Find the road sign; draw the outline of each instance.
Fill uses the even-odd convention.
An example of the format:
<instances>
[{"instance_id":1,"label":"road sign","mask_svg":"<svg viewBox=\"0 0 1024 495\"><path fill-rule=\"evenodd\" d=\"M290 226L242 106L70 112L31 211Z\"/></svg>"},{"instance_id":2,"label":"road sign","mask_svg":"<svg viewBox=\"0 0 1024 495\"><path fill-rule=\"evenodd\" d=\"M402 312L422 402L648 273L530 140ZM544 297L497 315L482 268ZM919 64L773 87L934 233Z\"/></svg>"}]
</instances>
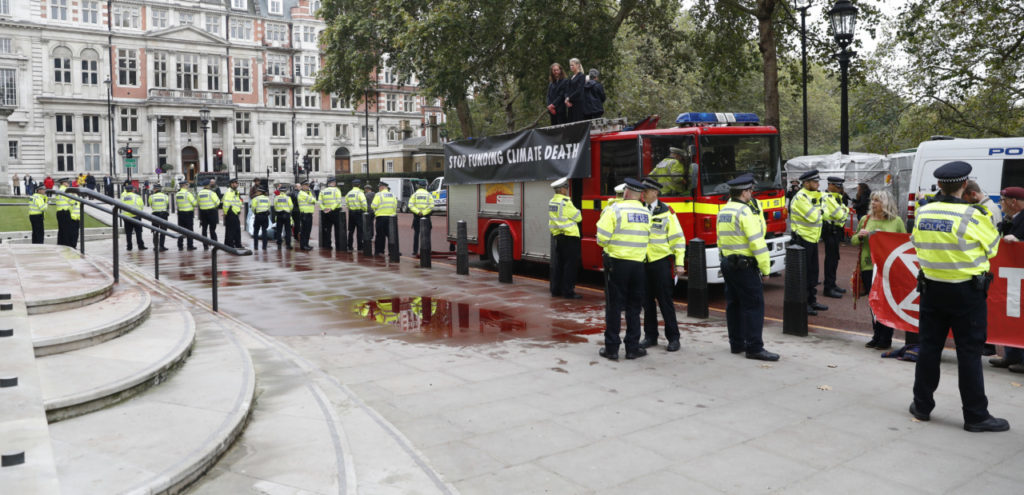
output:
<instances>
[{"instance_id":1,"label":"road sign","mask_svg":"<svg viewBox=\"0 0 1024 495\"><path fill-rule=\"evenodd\" d=\"M137 159L135 158L125 158L124 160L124 164L126 168L137 168Z\"/></svg>"}]
</instances>

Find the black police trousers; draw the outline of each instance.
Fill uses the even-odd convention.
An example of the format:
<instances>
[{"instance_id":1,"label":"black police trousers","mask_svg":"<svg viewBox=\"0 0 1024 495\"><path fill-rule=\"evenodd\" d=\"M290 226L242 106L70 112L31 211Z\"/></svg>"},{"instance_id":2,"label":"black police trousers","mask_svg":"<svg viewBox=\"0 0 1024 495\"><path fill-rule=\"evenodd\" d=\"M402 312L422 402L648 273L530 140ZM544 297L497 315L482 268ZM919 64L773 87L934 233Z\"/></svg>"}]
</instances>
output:
<instances>
[{"instance_id":1,"label":"black police trousers","mask_svg":"<svg viewBox=\"0 0 1024 495\"><path fill-rule=\"evenodd\" d=\"M941 354L949 331L951 328L956 350L962 411L965 422L978 422L989 418L987 398L985 392L981 358L987 334L987 293L972 287L971 282L950 283L925 280L925 289L920 298L920 348L915 371L915 381L913 389L914 402L918 412L928 414L936 407L933 395L939 383Z\"/></svg>"},{"instance_id":2,"label":"black police trousers","mask_svg":"<svg viewBox=\"0 0 1024 495\"><path fill-rule=\"evenodd\" d=\"M241 231L238 213L230 213L226 212L224 215L225 235L225 244L231 247L240 248L242 247L241 240Z\"/></svg>"},{"instance_id":3,"label":"black police trousers","mask_svg":"<svg viewBox=\"0 0 1024 495\"><path fill-rule=\"evenodd\" d=\"M266 251L269 222L269 211L266 212L258 213L254 213L253 232L252 236L254 244L254 250L258 248L262 237L262 247Z\"/></svg>"},{"instance_id":4,"label":"black police trousers","mask_svg":"<svg viewBox=\"0 0 1024 495\"><path fill-rule=\"evenodd\" d=\"M165 247L165 243L166 235L162 234L159 234L154 231L153 236L153 243L155 249L161 249ZM153 215L166 221L169 217L169 212L165 211L160 212L153 212ZM157 226L162 229L164 227Z\"/></svg>"},{"instance_id":5,"label":"black police trousers","mask_svg":"<svg viewBox=\"0 0 1024 495\"><path fill-rule=\"evenodd\" d=\"M658 310L660 309L665 325L665 337L670 342L679 340L680 336L673 298L674 283L673 279L674 271L674 256L667 256L656 261L645 263L646 293L643 303L643 318L644 338L649 340L656 341L659 335L658 326Z\"/></svg>"},{"instance_id":6,"label":"black police trousers","mask_svg":"<svg viewBox=\"0 0 1024 495\"><path fill-rule=\"evenodd\" d=\"M300 224L299 228L300 232L299 242L300 248L309 248L310 235L312 230L313 213L300 213Z\"/></svg>"},{"instance_id":7,"label":"black police trousers","mask_svg":"<svg viewBox=\"0 0 1024 495\"><path fill-rule=\"evenodd\" d=\"M764 350L762 337L764 314L763 282L756 261L747 262L745 267L727 260L722 262L722 272L725 284L727 328L731 352L737 353L742 352L755 353Z\"/></svg>"},{"instance_id":8,"label":"black police trousers","mask_svg":"<svg viewBox=\"0 0 1024 495\"><path fill-rule=\"evenodd\" d=\"M417 215L413 214L413 255L419 254L420 237L421 223L421 219L426 219L428 225L427 234L428 236L432 228L432 222L429 215Z\"/></svg>"},{"instance_id":9,"label":"black police trousers","mask_svg":"<svg viewBox=\"0 0 1024 495\"><path fill-rule=\"evenodd\" d=\"M29 217L32 228L32 244L43 244L45 235L44 220L44 214L30 214Z\"/></svg>"},{"instance_id":10,"label":"black police trousers","mask_svg":"<svg viewBox=\"0 0 1024 495\"><path fill-rule=\"evenodd\" d=\"M803 239L794 232L793 235L793 243L804 248L804 257L806 266L808 295L807 300L808 305L817 302L816 296L819 273L819 264L818 247L817 243L812 243Z\"/></svg>"},{"instance_id":11,"label":"black police trousers","mask_svg":"<svg viewBox=\"0 0 1024 495\"><path fill-rule=\"evenodd\" d=\"M76 220L69 218L68 222L70 227L68 235L68 246L72 247L76 247L79 241L81 219Z\"/></svg>"},{"instance_id":12,"label":"black police trousers","mask_svg":"<svg viewBox=\"0 0 1024 495\"><path fill-rule=\"evenodd\" d=\"M126 219L125 218L124 223L126 238L127 249L130 250L133 248L132 238L133 232L136 238L139 249L146 249L142 237L142 226L137 223L138 219L133 222Z\"/></svg>"},{"instance_id":13,"label":"black police trousers","mask_svg":"<svg viewBox=\"0 0 1024 495\"><path fill-rule=\"evenodd\" d=\"M626 313L626 330L624 342L627 354L639 350L640 332L640 316L645 290L645 279L644 262L609 258L609 284L606 288L609 292L610 310L606 312L605 348L607 352L613 353L618 352L620 344L624 341L620 337L621 322L620 313L624 308Z\"/></svg>"},{"instance_id":14,"label":"black police trousers","mask_svg":"<svg viewBox=\"0 0 1024 495\"><path fill-rule=\"evenodd\" d=\"M340 210L334 209L329 212L325 212L321 211L320 220L320 248L332 249L332 245L337 245L340 250L341 245L340 243L343 236L338 227L338 221Z\"/></svg>"},{"instance_id":15,"label":"black police trousers","mask_svg":"<svg viewBox=\"0 0 1024 495\"><path fill-rule=\"evenodd\" d=\"M216 232L216 227L219 222L219 211L215 208L200 211L201 234L215 241L219 239Z\"/></svg>"},{"instance_id":16,"label":"black police trousers","mask_svg":"<svg viewBox=\"0 0 1024 495\"><path fill-rule=\"evenodd\" d=\"M276 212L275 223L276 221L275 240L279 248L284 240L288 248L291 248L292 243L291 242L292 237L291 232L291 212Z\"/></svg>"},{"instance_id":17,"label":"black police trousers","mask_svg":"<svg viewBox=\"0 0 1024 495\"><path fill-rule=\"evenodd\" d=\"M823 266L824 272L823 276L824 280L823 286L825 290L833 289L837 288L836 278L840 257L840 243L844 235L843 228L825 224L822 228L822 239L824 243L825 252Z\"/></svg>"},{"instance_id":18,"label":"black police trousers","mask_svg":"<svg viewBox=\"0 0 1024 495\"><path fill-rule=\"evenodd\" d=\"M556 251L556 263L552 265L550 275L552 279L552 296L573 297L575 290L581 253L581 241L580 237L564 235L554 235Z\"/></svg>"},{"instance_id":19,"label":"black police trousers","mask_svg":"<svg viewBox=\"0 0 1024 495\"><path fill-rule=\"evenodd\" d=\"M383 254L390 237L390 226L391 216L381 216L375 218L376 232L374 243L374 254L375 256ZM389 255L390 253L390 246L389 249Z\"/></svg>"},{"instance_id":20,"label":"black police trousers","mask_svg":"<svg viewBox=\"0 0 1024 495\"><path fill-rule=\"evenodd\" d=\"M179 210L177 214L177 224L182 228L191 231L194 229L194 211L181 211ZM177 244L179 250L183 249L185 241L185 236L178 237ZM194 248L194 240L191 238L187 238L187 244L189 249Z\"/></svg>"},{"instance_id":21,"label":"black police trousers","mask_svg":"<svg viewBox=\"0 0 1024 495\"><path fill-rule=\"evenodd\" d=\"M354 241L359 240L355 245L355 249L361 249L363 244L363 216L364 210L349 210L348 215L348 223L347 227L348 231L347 236L347 246L350 251L353 250Z\"/></svg>"},{"instance_id":22,"label":"black police trousers","mask_svg":"<svg viewBox=\"0 0 1024 495\"><path fill-rule=\"evenodd\" d=\"M57 210L55 216L58 224L57 243L59 245L72 246L74 245L69 243L70 221L70 211L65 209L66 210Z\"/></svg>"}]
</instances>

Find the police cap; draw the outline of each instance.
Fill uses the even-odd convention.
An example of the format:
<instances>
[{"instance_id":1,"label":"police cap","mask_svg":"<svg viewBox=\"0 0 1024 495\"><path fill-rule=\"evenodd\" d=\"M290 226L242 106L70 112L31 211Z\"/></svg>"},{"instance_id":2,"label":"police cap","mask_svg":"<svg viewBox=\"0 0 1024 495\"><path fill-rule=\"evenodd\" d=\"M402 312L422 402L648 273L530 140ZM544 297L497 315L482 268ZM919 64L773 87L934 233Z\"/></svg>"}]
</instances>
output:
<instances>
[{"instance_id":1,"label":"police cap","mask_svg":"<svg viewBox=\"0 0 1024 495\"><path fill-rule=\"evenodd\" d=\"M327 184L335 184L337 181L335 177L329 177L327 180Z\"/></svg>"},{"instance_id":2,"label":"police cap","mask_svg":"<svg viewBox=\"0 0 1024 495\"><path fill-rule=\"evenodd\" d=\"M123 187L126 191L132 191L134 186L130 183L126 183Z\"/></svg>"},{"instance_id":3,"label":"police cap","mask_svg":"<svg viewBox=\"0 0 1024 495\"><path fill-rule=\"evenodd\" d=\"M568 179L567 177L563 177L556 180L549 185L554 189L557 189L565 187L568 187Z\"/></svg>"},{"instance_id":4,"label":"police cap","mask_svg":"<svg viewBox=\"0 0 1024 495\"><path fill-rule=\"evenodd\" d=\"M683 156L687 155L688 153L684 149L676 147L671 147L669 148L670 154L677 154Z\"/></svg>"},{"instance_id":5,"label":"police cap","mask_svg":"<svg viewBox=\"0 0 1024 495\"><path fill-rule=\"evenodd\" d=\"M162 185L158 183L156 184L154 184L153 187L154 190L160 190L162 189Z\"/></svg>"},{"instance_id":6,"label":"police cap","mask_svg":"<svg viewBox=\"0 0 1024 495\"><path fill-rule=\"evenodd\" d=\"M820 179L819 171L816 169L814 169L809 171L802 174L799 178L800 182L813 181L819 181Z\"/></svg>"},{"instance_id":7,"label":"police cap","mask_svg":"<svg viewBox=\"0 0 1024 495\"><path fill-rule=\"evenodd\" d=\"M238 184L238 179L236 178L232 178L229 182L229 184Z\"/></svg>"},{"instance_id":8,"label":"police cap","mask_svg":"<svg viewBox=\"0 0 1024 495\"><path fill-rule=\"evenodd\" d=\"M378 183L378 188L389 188L389 186L386 182L382 181Z\"/></svg>"},{"instance_id":9,"label":"police cap","mask_svg":"<svg viewBox=\"0 0 1024 495\"><path fill-rule=\"evenodd\" d=\"M660 192L662 185L656 180L650 177L645 177L642 181L646 189L651 189L656 190Z\"/></svg>"},{"instance_id":10,"label":"police cap","mask_svg":"<svg viewBox=\"0 0 1024 495\"><path fill-rule=\"evenodd\" d=\"M1012 186L1014 187L1007 187L1001 191L1001 196L1005 198L1010 198L1020 200L1024 200L1024 187Z\"/></svg>"},{"instance_id":11,"label":"police cap","mask_svg":"<svg viewBox=\"0 0 1024 495\"><path fill-rule=\"evenodd\" d=\"M968 177L972 170L972 166L968 163L963 161L954 161L945 164L937 168L934 172L934 176L940 183L957 183L967 181Z\"/></svg>"},{"instance_id":12,"label":"police cap","mask_svg":"<svg viewBox=\"0 0 1024 495\"><path fill-rule=\"evenodd\" d=\"M57 182L61 184L68 183L69 179L65 177L64 177L57 179Z\"/></svg>"},{"instance_id":13,"label":"police cap","mask_svg":"<svg viewBox=\"0 0 1024 495\"><path fill-rule=\"evenodd\" d=\"M362 183L361 179L356 178L352 180L352 184L356 186L360 185Z\"/></svg>"},{"instance_id":14,"label":"police cap","mask_svg":"<svg viewBox=\"0 0 1024 495\"><path fill-rule=\"evenodd\" d=\"M647 188L642 181L634 178L625 178L624 181L626 189L634 191L639 192Z\"/></svg>"},{"instance_id":15,"label":"police cap","mask_svg":"<svg viewBox=\"0 0 1024 495\"><path fill-rule=\"evenodd\" d=\"M755 183L753 175L749 173L742 175L727 182L731 190L743 190L752 189Z\"/></svg>"},{"instance_id":16,"label":"police cap","mask_svg":"<svg viewBox=\"0 0 1024 495\"><path fill-rule=\"evenodd\" d=\"M827 176L827 180L830 184L839 185L843 185L845 181L844 177L830 176L828 178Z\"/></svg>"},{"instance_id":17,"label":"police cap","mask_svg":"<svg viewBox=\"0 0 1024 495\"><path fill-rule=\"evenodd\" d=\"M362 187L366 190L371 190L372 192L372 185L368 183Z\"/></svg>"},{"instance_id":18,"label":"police cap","mask_svg":"<svg viewBox=\"0 0 1024 495\"><path fill-rule=\"evenodd\" d=\"M307 186L309 185L309 181L308 180L304 180L302 181L301 181L300 185Z\"/></svg>"},{"instance_id":19,"label":"police cap","mask_svg":"<svg viewBox=\"0 0 1024 495\"><path fill-rule=\"evenodd\" d=\"M620 183L619 185L615 186L614 190L617 194L621 194L624 192L626 185L625 183Z\"/></svg>"}]
</instances>

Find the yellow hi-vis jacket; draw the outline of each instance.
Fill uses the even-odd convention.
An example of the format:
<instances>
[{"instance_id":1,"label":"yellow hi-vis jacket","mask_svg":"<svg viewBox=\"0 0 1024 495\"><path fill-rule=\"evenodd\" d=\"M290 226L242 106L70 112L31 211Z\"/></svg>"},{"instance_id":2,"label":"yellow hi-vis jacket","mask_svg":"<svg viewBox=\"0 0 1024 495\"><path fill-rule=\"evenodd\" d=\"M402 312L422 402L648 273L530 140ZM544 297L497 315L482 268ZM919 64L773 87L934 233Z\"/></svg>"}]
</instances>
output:
<instances>
[{"instance_id":1,"label":"yellow hi-vis jacket","mask_svg":"<svg viewBox=\"0 0 1024 495\"><path fill-rule=\"evenodd\" d=\"M849 214L849 208L843 204L838 193L824 193L821 198L822 202L821 206L823 214L823 220L837 227L844 227L847 221Z\"/></svg>"},{"instance_id":2,"label":"yellow hi-vis jacket","mask_svg":"<svg viewBox=\"0 0 1024 495\"><path fill-rule=\"evenodd\" d=\"M669 206L658 201L652 213L650 235L647 250L647 262L657 261L671 255L675 255L675 266L685 266L686 242L685 236L676 214Z\"/></svg>"},{"instance_id":3,"label":"yellow hi-vis jacket","mask_svg":"<svg viewBox=\"0 0 1024 495\"><path fill-rule=\"evenodd\" d=\"M413 214L420 216L426 216L431 214L434 204L434 200L431 194L426 189L421 187L412 195L409 201L408 208Z\"/></svg>"},{"instance_id":4,"label":"yellow hi-vis jacket","mask_svg":"<svg viewBox=\"0 0 1024 495\"><path fill-rule=\"evenodd\" d=\"M164 192L156 192L149 195L149 205L153 212L157 213L164 212L168 212L169 208L170 199Z\"/></svg>"},{"instance_id":5,"label":"yellow hi-vis jacket","mask_svg":"<svg viewBox=\"0 0 1024 495\"><path fill-rule=\"evenodd\" d=\"M582 217L581 213L572 203L569 197L556 193L549 202L549 230L552 236L563 235L574 237L580 237L580 232L577 224L582 221Z\"/></svg>"},{"instance_id":6,"label":"yellow hi-vis jacket","mask_svg":"<svg viewBox=\"0 0 1024 495\"><path fill-rule=\"evenodd\" d=\"M121 200L131 206L139 210L144 210L144 204L142 198L139 194L132 192L123 192ZM128 216L132 217L136 217L137 215L127 211L122 212Z\"/></svg>"},{"instance_id":7,"label":"yellow hi-vis jacket","mask_svg":"<svg viewBox=\"0 0 1024 495\"><path fill-rule=\"evenodd\" d=\"M38 215L43 214L48 207L49 206L47 198L43 193L36 192L32 195L30 203L29 215Z\"/></svg>"},{"instance_id":8,"label":"yellow hi-vis jacket","mask_svg":"<svg viewBox=\"0 0 1024 495\"><path fill-rule=\"evenodd\" d=\"M71 209L67 197L59 195L54 195L54 203L56 211L63 211ZM68 187L63 185L58 187L59 192L64 192Z\"/></svg>"},{"instance_id":9,"label":"yellow hi-vis jacket","mask_svg":"<svg viewBox=\"0 0 1024 495\"><path fill-rule=\"evenodd\" d=\"M266 213L270 211L271 205L271 201L265 194L261 194L251 199L250 203L250 207L255 214Z\"/></svg>"},{"instance_id":10,"label":"yellow hi-vis jacket","mask_svg":"<svg viewBox=\"0 0 1024 495\"><path fill-rule=\"evenodd\" d=\"M325 187L320 193L318 200L319 205L321 210L333 210L338 209L342 206L344 199L340 190L336 187Z\"/></svg>"},{"instance_id":11,"label":"yellow hi-vis jacket","mask_svg":"<svg viewBox=\"0 0 1024 495\"><path fill-rule=\"evenodd\" d=\"M196 197L186 188L181 188L175 195L175 200L178 212L193 212L197 205Z\"/></svg>"},{"instance_id":12,"label":"yellow hi-vis jacket","mask_svg":"<svg viewBox=\"0 0 1024 495\"><path fill-rule=\"evenodd\" d=\"M222 202L225 214L229 214L232 213L236 215L240 213L243 205L238 192L236 190L228 189L223 196L223 202Z\"/></svg>"},{"instance_id":13,"label":"yellow hi-vis jacket","mask_svg":"<svg viewBox=\"0 0 1024 495\"><path fill-rule=\"evenodd\" d=\"M943 197L923 206L917 213L911 239L916 249L921 269L925 277L931 280L945 282L960 282L969 280L972 276L987 272L990 266L989 260L997 254L1000 235L983 211L975 206L958 201L954 202Z\"/></svg>"},{"instance_id":14,"label":"yellow hi-vis jacket","mask_svg":"<svg viewBox=\"0 0 1024 495\"><path fill-rule=\"evenodd\" d=\"M198 203L200 210L206 210L217 209L221 203L217 192L209 188L204 188L199 191L198 196Z\"/></svg>"},{"instance_id":15,"label":"yellow hi-vis jacket","mask_svg":"<svg viewBox=\"0 0 1024 495\"><path fill-rule=\"evenodd\" d=\"M687 183L688 179L685 167L681 162L674 158L668 157L659 162L651 171L650 176L656 180L661 186L660 194L665 195L681 195L688 191Z\"/></svg>"},{"instance_id":16,"label":"yellow hi-vis jacket","mask_svg":"<svg viewBox=\"0 0 1024 495\"><path fill-rule=\"evenodd\" d=\"M297 199L300 213L304 214L308 213L310 214L314 212L314 207L316 202L312 193L308 191L302 190L298 192Z\"/></svg>"},{"instance_id":17,"label":"yellow hi-vis jacket","mask_svg":"<svg viewBox=\"0 0 1024 495\"><path fill-rule=\"evenodd\" d=\"M372 206L375 216L382 217L397 216L397 199L390 190L386 190L377 193L375 196L371 206Z\"/></svg>"},{"instance_id":18,"label":"yellow hi-vis jacket","mask_svg":"<svg viewBox=\"0 0 1024 495\"><path fill-rule=\"evenodd\" d=\"M274 200L274 208L275 212L286 212L290 213L293 209L294 206L291 197L288 195L283 193L276 196Z\"/></svg>"},{"instance_id":19,"label":"yellow hi-vis jacket","mask_svg":"<svg viewBox=\"0 0 1024 495\"><path fill-rule=\"evenodd\" d=\"M364 211L367 209L367 205L365 193L358 187L353 187L347 194L345 200L347 206L350 211Z\"/></svg>"},{"instance_id":20,"label":"yellow hi-vis jacket","mask_svg":"<svg viewBox=\"0 0 1024 495\"><path fill-rule=\"evenodd\" d=\"M70 219L73 221L79 221L81 216L81 212L80 207L81 203L80 202L70 198L67 199L69 205Z\"/></svg>"},{"instance_id":21,"label":"yellow hi-vis jacket","mask_svg":"<svg viewBox=\"0 0 1024 495\"><path fill-rule=\"evenodd\" d=\"M757 260L758 268L763 275L768 275L770 268L769 251L766 243L763 217L753 212L749 205L736 200L730 200L719 212L717 218L717 241L720 252L723 257L733 255L753 257Z\"/></svg>"},{"instance_id":22,"label":"yellow hi-vis jacket","mask_svg":"<svg viewBox=\"0 0 1024 495\"><path fill-rule=\"evenodd\" d=\"M793 198L790 206L791 212L791 225L794 232L807 242L816 243L820 240L823 214L820 202L821 193L817 191L810 191L802 188Z\"/></svg>"},{"instance_id":23,"label":"yellow hi-vis jacket","mask_svg":"<svg viewBox=\"0 0 1024 495\"><path fill-rule=\"evenodd\" d=\"M603 213L596 226L597 242L611 258L642 262L646 259L651 223L650 219L651 215L649 210L636 200L622 200L608 207Z\"/></svg>"}]
</instances>

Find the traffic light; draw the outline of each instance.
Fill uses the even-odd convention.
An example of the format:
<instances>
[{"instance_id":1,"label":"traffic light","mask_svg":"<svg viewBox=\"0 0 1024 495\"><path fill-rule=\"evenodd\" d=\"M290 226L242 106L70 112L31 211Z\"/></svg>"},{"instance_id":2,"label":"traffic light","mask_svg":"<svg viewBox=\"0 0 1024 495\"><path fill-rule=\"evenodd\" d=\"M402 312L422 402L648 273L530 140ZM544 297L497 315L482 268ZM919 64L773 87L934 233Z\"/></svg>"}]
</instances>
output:
<instances>
[{"instance_id":1,"label":"traffic light","mask_svg":"<svg viewBox=\"0 0 1024 495\"><path fill-rule=\"evenodd\" d=\"M303 165L306 170L309 170L311 165L311 156L306 154L303 158Z\"/></svg>"},{"instance_id":2,"label":"traffic light","mask_svg":"<svg viewBox=\"0 0 1024 495\"><path fill-rule=\"evenodd\" d=\"M214 171L218 171L222 165L223 149L216 149L214 159Z\"/></svg>"},{"instance_id":3,"label":"traffic light","mask_svg":"<svg viewBox=\"0 0 1024 495\"><path fill-rule=\"evenodd\" d=\"M125 158L129 159L133 158L133 148L129 147L125 147Z\"/></svg>"}]
</instances>

